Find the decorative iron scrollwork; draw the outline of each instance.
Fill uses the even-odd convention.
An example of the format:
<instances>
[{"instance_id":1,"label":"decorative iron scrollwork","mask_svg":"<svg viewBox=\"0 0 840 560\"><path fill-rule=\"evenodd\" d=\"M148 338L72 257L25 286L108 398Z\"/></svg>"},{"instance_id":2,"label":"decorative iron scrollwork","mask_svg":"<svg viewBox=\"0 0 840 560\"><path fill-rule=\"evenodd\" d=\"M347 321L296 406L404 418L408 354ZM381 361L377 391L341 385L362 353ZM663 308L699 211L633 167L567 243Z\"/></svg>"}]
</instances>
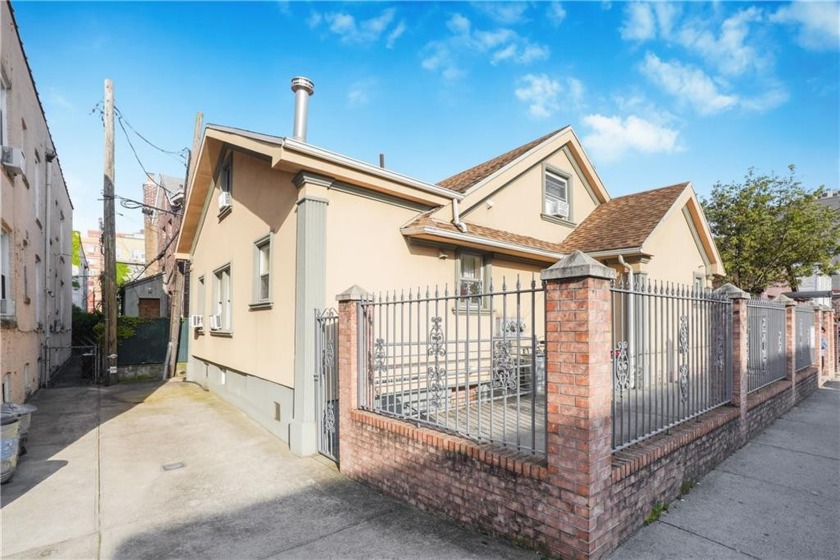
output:
<instances>
[{"instance_id":1,"label":"decorative iron scrollwork","mask_svg":"<svg viewBox=\"0 0 840 560\"><path fill-rule=\"evenodd\" d=\"M682 403L686 403L688 399L688 366L684 364L679 367L679 381L680 399Z\"/></svg>"},{"instance_id":2,"label":"decorative iron scrollwork","mask_svg":"<svg viewBox=\"0 0 840 560\"><path fill-rule=\"evenodd\" d=\"M440 316L431 317L432 327L429 333L429 346L426 354L434 358L434 365L429 367L427 376L429 393L429 403L436 411L445 405L448 390L445 367L440 366L440 358L446 357L446 343L444 334L441 324L442 320Z\"/></svg>"},{"instance_id":3,"label":"decorative iron scrollwork","mask_svg":"<svg viewBox=\"0 0 840 560\"><path fill-rule=\"evenodd\" d=\"M516 372L516 366L514 357L512 351L512 345L510 341L500 342L494 344L493 355L493 367L491 384L493 388L502 388L513 391L517 389L519 382Z\"/></svg>"},{"instance_id":4,"label":"decorative iron scrollwork","mask_svg":"<svg viewBox=\"0 0 840 560\"><path fill-rule=\"evenodd\" d=\"M432 327L429 333L429 346L427 351L429 356L442 357L446 355L445 340L444 334L440 324L442 320L440 316L431 317Z\"/></svg>"},{"instance_id":5,"label":"decorative iron scrollwork","mask_svg":"<svg viewBox=\"0 0 840 560\"><path fill-rule=\"evenodd\" d=\"M376 338L374 345L374 353L373 360L374 358L373 371L380 374L386 371L386 367L387 353L385 347L385 341L381 338Z\"/></svg>"},{"instance_id":6,"label":"decorative iron scrollwork","mask_svg":"<svg viewBox=\"0 0 840 560\"><path fill-rule=\"evenodd\" d=\"M777 334L778 334L777 341L778 351L778 355L781 356L785 354L785 350L783 344L783 333L780 329Z\"/></svg>"},{"instance_id":7,"label":"decorative iron scrollwork","mask_svg":"<svg viewBox=\"0 0 840 560\"><path fill-rule=\"evenodd\" d=\"M336 433L336 429L335 431L336 425L335 411L334 409L335 405L332 401L327 404L324 413L324 429L326 433L331 435Z\"/></svg>"},{"instance_id":8,"label":"decorative iron scrollwork","mask_svg":"<svg viewBox=\"0 0 840 560\"><path fill-rule=\"evenodd\" d=\"M725 358L724 333L724 328L722 324L719 324L717 328L716 341L716 358L715 356L718 379L721 379L724 374L726 361Z\"/></svg>"},{"instance_id":9,"label":"decorative iron scrollwork","mask_svg":"<svg viewBox=\"0 0 840 560\"><path fill-rule=\"evenodd\" d=\"M429 366L427 376L429 392L429 401L432 407L437 410L444 406L447 392L446 375L446 369L438 366Z\"/></svg>"},{"instance_id":10,"label":"decorative iron scrollwork","mask_svg":"<svg viewBox=\"0 0 840 560\"><path fill-rule=\"evenodd\" d=\"M684 362L679 365L678 371L679 375L678 379L681 402L686 403L688 399L688 366L684 361L689 351L688 344L688 316L682 315L679 319L678 351L681 357L680 361Z\"/></svg>"},{"instance_id":11,"label":"decorative iron scrollwork","mask_svg":"<svg viewBox=\"0 0 840 560\"><path fill-rule=\"evenodd\" d=\"M628 349L628 341L619 341L615 353L614 359L615 381L617 387L622 390L629 388L630 384Z\"/></svg>"},{"instance_id":12,"label":"decorative iron scrollwork","mask_svg":"<svg viewBox=\"0 0 840 560\"><path fill-rule=\"evenodd\" d=\"M679 329L678 346L678 350L680 354L688 354L688 316L680 316L679 321Z\"/></svg>"},{"instance_id":13,"label":"decorative iron scrollwork","mask_svg":"<svg viewBox=\"0 0 840 560\"><path fill-rule=\"evenodd\" d=\"M768 358L767 337L767 318L762 316L761 320L760 343L761 376L766 379Z\"/></svg>"}]
</instances>

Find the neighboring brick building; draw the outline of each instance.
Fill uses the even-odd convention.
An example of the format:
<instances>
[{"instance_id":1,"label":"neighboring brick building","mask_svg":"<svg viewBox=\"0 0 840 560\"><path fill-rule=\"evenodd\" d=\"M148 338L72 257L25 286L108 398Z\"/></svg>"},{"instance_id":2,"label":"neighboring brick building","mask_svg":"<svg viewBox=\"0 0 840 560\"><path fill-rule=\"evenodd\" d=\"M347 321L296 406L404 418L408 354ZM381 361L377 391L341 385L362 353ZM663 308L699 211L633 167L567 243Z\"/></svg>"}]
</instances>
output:
<instances>
[{"instance_id":1,"label":"neighboring brick building","mask_svg":"<svg viewBox=\"0 0 840 560\"><path fill-rule=\"evenodd\" d=\"M2 195L0 233L0 286L1 370L4 401L22 402L48 380L51 373L68 357L71 338L71 255L72 206L56 151L28 62L24 52L13 10L8 1L0 4L0 143L3 154L0 176ZM66 351L51 351L48 358L48 348L66 347Z\"/></svg>"},{"instance_id":2,"label":"neighboring brick building","mask_svg":"<svg viewBox=\"0 0 840 560\"><path fill-rule=\"evenodd\" d=\"M148 261L159 258L149 265L146 275L162 273L166 294L171 297L174 291L176 266L175 255L175 240L180 229L184 196L184 180L159 173L157 179L150 175L143 185L143 202L147 207L144 211L144 225L145 251Z\"/></svg>"}]
</instances>

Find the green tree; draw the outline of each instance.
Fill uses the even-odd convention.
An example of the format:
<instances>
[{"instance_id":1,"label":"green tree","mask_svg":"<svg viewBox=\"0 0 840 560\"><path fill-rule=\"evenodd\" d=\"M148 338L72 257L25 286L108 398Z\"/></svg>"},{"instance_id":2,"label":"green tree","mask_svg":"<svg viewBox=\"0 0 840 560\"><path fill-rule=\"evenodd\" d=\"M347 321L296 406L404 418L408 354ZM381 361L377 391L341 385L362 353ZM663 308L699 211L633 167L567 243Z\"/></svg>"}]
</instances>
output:
<instances>
[{"instance_id":1,"label":"green tree","mask_svg":"<svg viewBox=\"0 0 840 560\"><path fill-rule=\"evenodd\" d=\"M129 279L131 271L129 265L125 263L121 262L116 262L116 283L118 287L126 283Z\"/></svg>"},{"instance_id":2,"label":"green tree","mask_svg":"<svg viewBox=\"0 0 840 560\"><path fill-rule=\"evenodd\" d=\"M72 266L81 266L81 254L82 248L80 235L79 231L75 230L71 232L72 236Z\"/></svg>"},{"instance_id":3,"label":"green tree","mask_svg":"<svg viewBox=\"0 0 840 560\"><path fill-rule=\"evenodd\" d=\"M714 185L710 197L702 203L727 273L726 280L753 294L759 294L772 283L785 282L795 290L798 286L798 278L820 272L828 275L837 269L832 260L840 251L840 222L836 211L816 201L825 191L823 187L813 190L805 189L796 177L795 166L791 165L787 176L757 174L751 167L742 182Z\"/></svg>"}]
</instances>

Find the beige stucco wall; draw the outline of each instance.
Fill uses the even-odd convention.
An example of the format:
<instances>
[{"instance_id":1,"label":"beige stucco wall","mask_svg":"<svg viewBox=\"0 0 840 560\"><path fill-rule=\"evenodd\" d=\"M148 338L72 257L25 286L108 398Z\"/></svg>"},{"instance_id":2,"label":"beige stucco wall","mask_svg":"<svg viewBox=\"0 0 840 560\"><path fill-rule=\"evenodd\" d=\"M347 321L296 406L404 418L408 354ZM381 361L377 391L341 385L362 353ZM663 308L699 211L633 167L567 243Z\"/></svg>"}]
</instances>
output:
<instances>
[{"instance_id":1,"label":"beige stucco wall","mask_svg":"<svg viewBox=\"0 0 840 560\"><path fill-rule=\"evenodd\" d=\"M193 334L189 349L194 356L291 387L293 383L294 343L294 297L296 209L297 191L289 174L271 170L267 163L239 153L234 153L233 170L233 208L229 215L218 219L218 188L213 190L192 260L190 277L191 313L205 315L205 334ZM252 310L248 305L252 300L254 242L266 235L274 230L271 278L272 308ZM229 262L231 266L232 298L232 333L229 337L210 334L208 317L213 313L213 272ZM198 278L205 277L205 300L198 302Z\"/></svg>"},{"instance_id":2,"label":"beige stucco wall","mask_svg":"<svg viewBox=\"0 0 840 560\"><path fill-rule=\"evenodd\" d=\"M463 219L468 222L553 242L560 242L571 233L574 227L543 219L543 173L547 166L570 177L571 189L570 221L574 224L580 224L594 209L596 205L586 188L583 179L577 172L565 152L558 149L543 162L527 168L513 179L496 188L481 189L480 202L475 195L470 197L472 207L464 207ZM492 207L487 204L487 200L493 201Z\"/></svg>"},{"instance_id":3,"label":"beige stucco wall","mask_svg":"<svg viewBox=\"0 0 840 560\"><path fill-rule=\"evenodd\" d=\"M10 293L15 302L15 316L4 318L0 332L0 374L9 376L12 401L21 402L38 387L45 346L65 346L70 344L71 334L72 284L71 280L72 208L62 174L58 158L48 163L47 154L55 151L19 41L8 3L4 1L0 7L0 38L0 68L7 83L5 109L6 145L22 149L25 153L27 183L22 176L13 176L0 167L0 216L3 230L9 235L10 263ZM41 289L36 285L36 260L40 260L43 273ZM55 352L52 357L54 363L67 354ZM40 188L36 188L36 177L40 174Z\"/></svg>"},{"instance_id":4,"label":"beige stucco wall","mask_svg":"<svg viewBox=\"0 0 840 560\"><path fill-rule=\"evenodd\" d=\"M693 236L688 222L680 206L673 208L666 218L657 228L645 244L645 250L653 255L649 263L642 265L641 271L647 273L650 280L667 281L687 285L693 285L694 272L700 273L705 276L707 272L704 263L703 256Z\"/></svg>"}]
</instances>

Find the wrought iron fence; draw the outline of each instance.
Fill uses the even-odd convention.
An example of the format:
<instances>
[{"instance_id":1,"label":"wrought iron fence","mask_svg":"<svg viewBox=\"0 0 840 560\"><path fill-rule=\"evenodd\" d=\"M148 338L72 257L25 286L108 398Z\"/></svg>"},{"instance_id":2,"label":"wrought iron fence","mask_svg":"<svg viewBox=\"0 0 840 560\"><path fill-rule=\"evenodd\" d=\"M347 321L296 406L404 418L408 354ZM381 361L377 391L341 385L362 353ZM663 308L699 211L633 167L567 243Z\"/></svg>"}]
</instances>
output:
<instances>
[{"instance_id":1,"label":"wrought iron fence","mask_svg":"<svg viewBox=\"0 0 840 560\"><path fill-rule=\"evenodd\" d=\"M784 303L758 299L747 300L747 320L748 392L753 392L775 381L785 378L787 373L786 332L786 313Z\"/></svg>"},{"instance_id":2,"label":"wrought iron fence","mask_svg":"<svg viewBox=\"0 0 840 560\"><path fill-rule=\"evenodd\" d=\"M613 395L613 449L620 449L667 429L731 400L731 354L731 302L727 297L705 290L668 283L653 282L636 278L632 283L625 278L612 285Z\"/></svg>"},{"instance_id":3,"label":"wrought iron fence","mask_svg":"<svg viewBox=\"0 0 840 560\"><path fill-rule=\"evenodd\" d=\"M798 371L811 365L816 362L814 353L816 336L815 327L814 308L808 305L801 305L796 307L795 318L796 322L795 343L795 369Z\"/></svg>"},{"instance_id":4,"label":"wrought iron fence","mask_svg":"<svg viewBox=\"0 0 840 560\"><path fill-rule=\"evenodd\" d=\"M409 420L479 441L498 444L531 454L545 454L545 422L544 285L533 278L524 285L518 279L511 290L503 281L500 291L491 285L484 291L475 285L451 294L446 286L441 292L438 288L381 295L361 303L360 326L362 351L359 407Z\"/></svg>"}]
</instances>

